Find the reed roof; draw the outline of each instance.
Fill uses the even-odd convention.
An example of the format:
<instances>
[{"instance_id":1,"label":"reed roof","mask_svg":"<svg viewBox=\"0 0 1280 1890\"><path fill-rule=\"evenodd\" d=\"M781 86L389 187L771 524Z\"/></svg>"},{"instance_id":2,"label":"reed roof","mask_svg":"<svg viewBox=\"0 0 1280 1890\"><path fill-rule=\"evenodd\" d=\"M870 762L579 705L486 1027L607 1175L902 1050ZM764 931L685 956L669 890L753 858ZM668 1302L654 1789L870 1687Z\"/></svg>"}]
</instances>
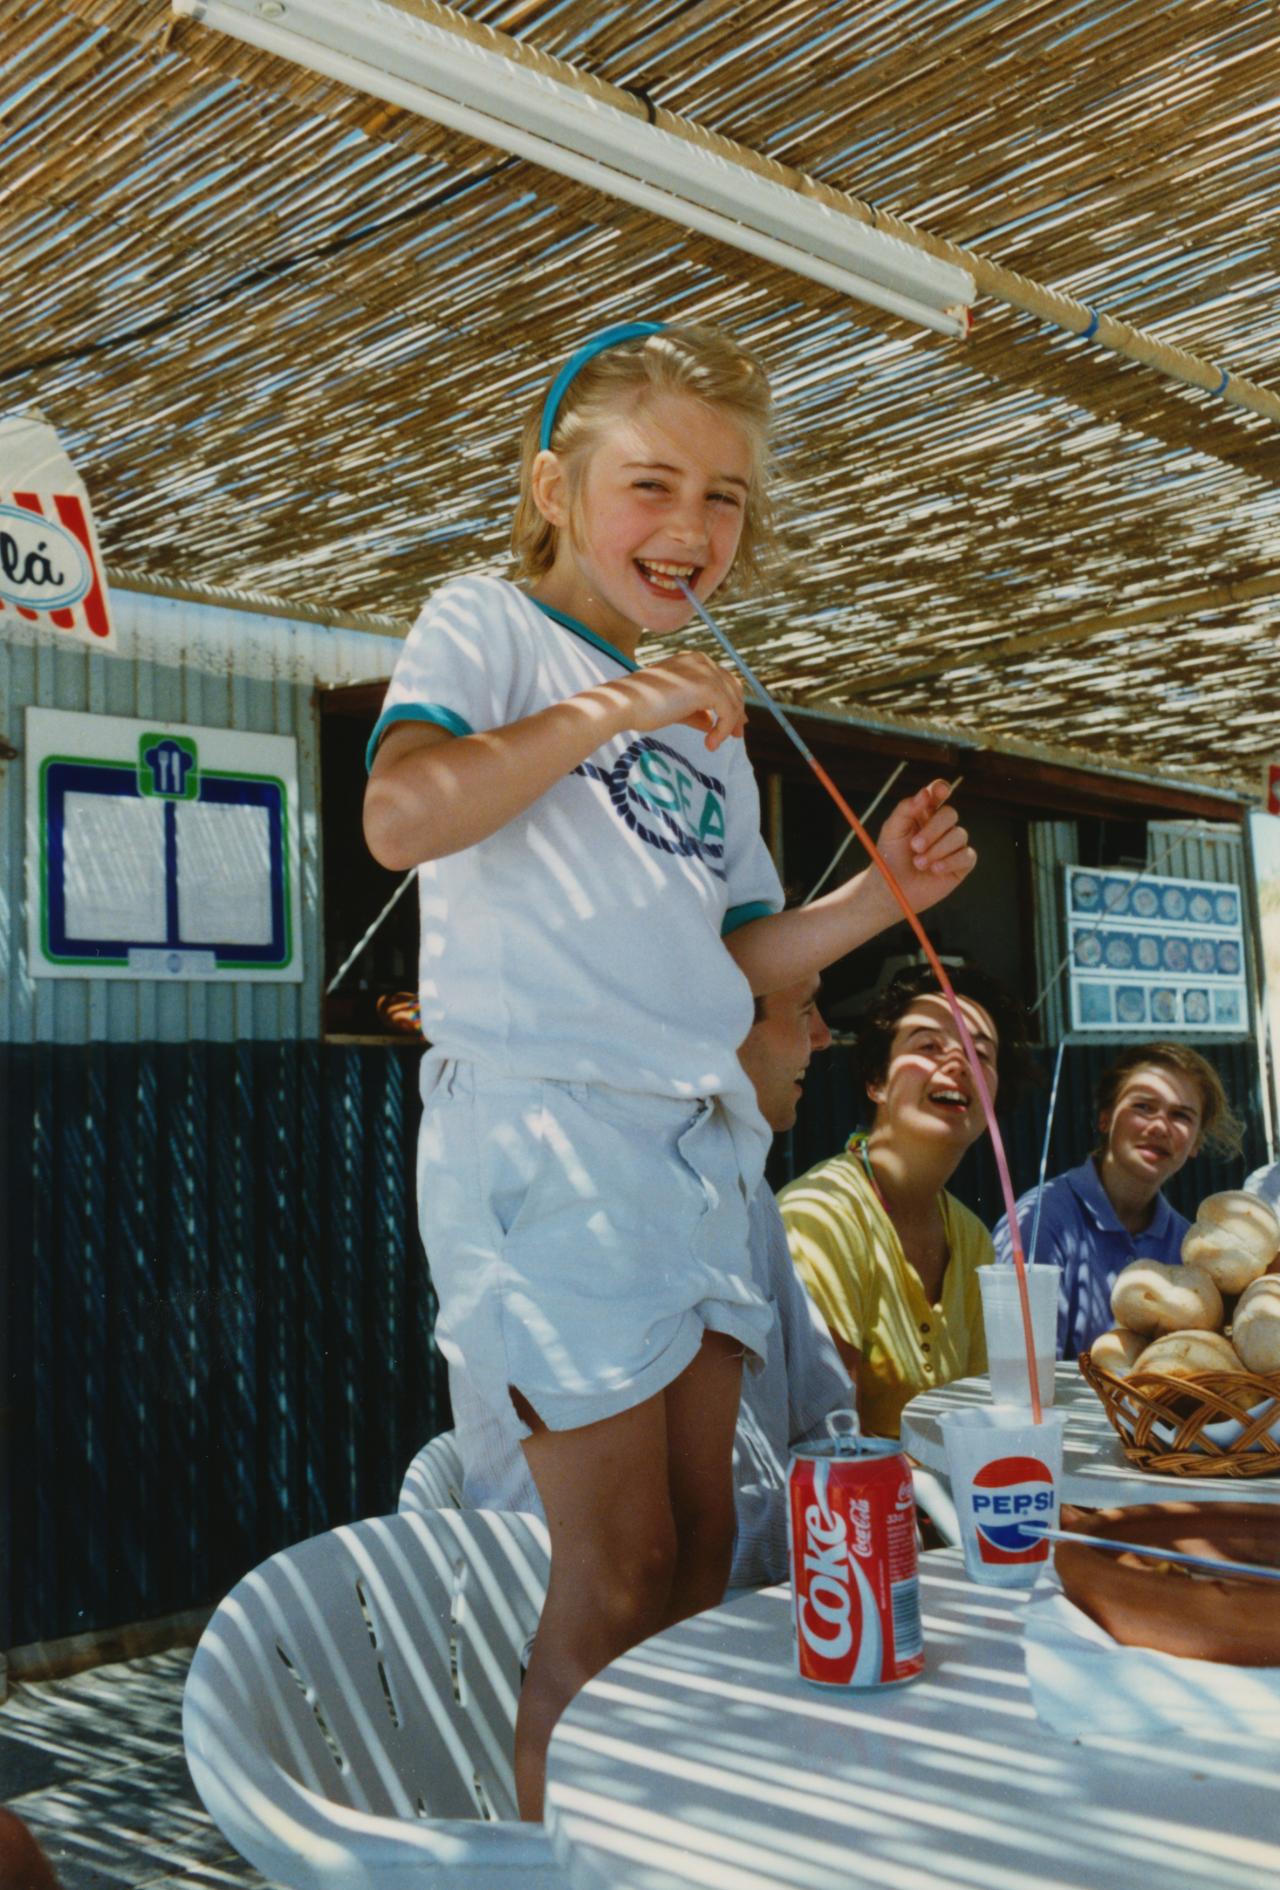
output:
<instances>
[{"instance_id":1,"label":"reed roof","mask_svg":"<svg viewBox=\"0 0 1280 1890\"><path fill-rule=\"evenodd\" d=\"M161 585L218 587L318 611L404 623L445 576L505 564L518 420L551 369L596 325L636 315L721 321L766 358L779 396L779 491L792 555L776 590L726 609L725 622L785 701L1252 791L1262 759L1280 755L1275 633L1280 426L984 294L968 341L948 341L172 16L165 0L0 0L0 206L6 311L0 410L36 404L63 434L91 491L109 569ZM1254 382L1280 389L1277 257L1280 252L1280 21L1270 0L1152 6L1151 0L628 0L467 0L456 10L611 86L640 87L661 108Z\"/></svg>"}]
</instances>

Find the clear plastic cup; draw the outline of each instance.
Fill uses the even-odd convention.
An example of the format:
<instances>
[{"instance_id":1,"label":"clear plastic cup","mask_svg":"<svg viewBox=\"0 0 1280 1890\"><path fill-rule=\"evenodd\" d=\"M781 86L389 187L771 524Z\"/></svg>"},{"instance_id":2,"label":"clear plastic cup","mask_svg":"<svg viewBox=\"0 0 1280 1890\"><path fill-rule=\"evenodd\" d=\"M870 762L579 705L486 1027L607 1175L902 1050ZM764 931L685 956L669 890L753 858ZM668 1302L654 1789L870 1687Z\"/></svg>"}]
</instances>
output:
<instances>
[{"instance_id":1,"label":"clear plastic cup","mask_svg":"<svg viewBox=\"0 0 1280 1890\"><path fill-rule=\"evenodd\" d=\"M960 1407L944 1414L941 1420L951 1485L969 1580L995 1587L1031 1587L1047 1563L1050 1546L1040 1531L1058 1526L1065 1412L1047 1411L1037 1426L1026 1412L1010 1406Z\"/></svg>"},{"instance_id":2,"label":"clear plastic cup","mask_svg":"<svg viewBox=\"0 0 1280 1890\"><path fill-rule=\"evenodd\" d=\"M991 1264L978 1269L993 1402L1029 1408L1031 1402L1017 1270L1013 1264ZM1040 1400L1045 1408L1053 1403L1060 1267L1036 1264L1026 1269Z\"/></svg>"}]
</instances>

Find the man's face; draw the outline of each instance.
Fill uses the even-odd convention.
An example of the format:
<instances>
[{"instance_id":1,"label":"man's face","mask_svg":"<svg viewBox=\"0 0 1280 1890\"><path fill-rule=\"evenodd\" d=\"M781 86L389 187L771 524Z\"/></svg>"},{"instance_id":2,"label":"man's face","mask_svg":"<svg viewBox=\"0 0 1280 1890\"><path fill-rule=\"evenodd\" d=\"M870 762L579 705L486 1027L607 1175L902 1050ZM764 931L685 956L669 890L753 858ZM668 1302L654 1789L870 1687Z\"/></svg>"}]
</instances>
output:
<instances>
[{"instance_id":1,"label":"man's face","mask_svg":"<svg viewBox=\"0 0 1280 1890\"><path fill-rule=\"evenodd\" d=\"M762 1001L763 1018L754 1025L739 1050L740 1061L753 1083L761 1112L775 1133L791 1128L795 1123L804 1077L813 1053L829 1046L832 1036L817 1006L819 979L815 977L769 995Z\"/></svg>"}]
</instances>

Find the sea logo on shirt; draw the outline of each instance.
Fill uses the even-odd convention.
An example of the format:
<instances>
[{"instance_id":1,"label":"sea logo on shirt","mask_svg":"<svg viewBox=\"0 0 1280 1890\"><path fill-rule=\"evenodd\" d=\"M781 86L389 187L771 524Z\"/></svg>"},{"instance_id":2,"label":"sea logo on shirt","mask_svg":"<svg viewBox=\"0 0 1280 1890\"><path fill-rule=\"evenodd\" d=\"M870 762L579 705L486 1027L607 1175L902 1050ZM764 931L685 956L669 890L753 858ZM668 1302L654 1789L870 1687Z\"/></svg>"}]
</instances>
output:
<instances>
[{"instance_id":1,"label":"sea logo on shirt","mask_svg":"<svg viewBox=\"0 0 1280 1890\"><path fill-rule=\"evenodd\" d=\"M725 826L723 781L700 771L675 749L651 736L642 736L628 746L609 770L587 761L573 771L605 786L614 810L628 828L648 844L673 856L698 858L717 878L727 878L724 865Z\"/></svg>"},{"instance_id":2,"label":"sea logo on shirt","mask_svg":"<svg viewBox=\"0 0 1280 1890\"><path fill-rule=\"evenodd\" d=\"M1041 1460L1024 1456L1011 1456L987 1463L973 1478L972 1505L980 1559L985 1564L1018 1564L1047 1559L1048 1543L1039 1530L1053 1521L1054 1493L1052 1474Z\"/></svg>"}]
</instances>

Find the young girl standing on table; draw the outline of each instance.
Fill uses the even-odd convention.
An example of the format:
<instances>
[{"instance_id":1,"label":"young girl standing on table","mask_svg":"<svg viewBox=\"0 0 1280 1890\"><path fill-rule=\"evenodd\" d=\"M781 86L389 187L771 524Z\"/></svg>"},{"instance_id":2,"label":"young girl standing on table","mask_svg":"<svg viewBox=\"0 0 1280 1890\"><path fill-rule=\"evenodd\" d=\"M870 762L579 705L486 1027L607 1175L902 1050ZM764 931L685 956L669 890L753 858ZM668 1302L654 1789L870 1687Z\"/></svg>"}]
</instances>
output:
<instances>
[{"instance_id":1,"label":"young girl standing on table","mask_svg":"<svg viewBox=\"0 0 1280 1890\"><path fill-rule=\"evenodd\" d=\"M762 1174L769 1136L735 1052L752 1023L752 995L800 982L896 920L899 909L869 870L807 908L784 913L745 749L742 686L702 652L684 650L638 668L639 639L675 635L691 616L677 577L706 600L728 576L753 578L766 539L767 378L752 356L714 329L631 323L596 334L561 370L526 430L514 537L519 582L464 577L431 597L399 657L375 735L364 822L372 853L389 869L420 868L423 1110L418 1179L421 1226L439 1302L437 1341L450 1363L521 1441L548 1520L553 1555L549 1591L519 1707L515 1763L522 1816L540 1817L546 1742L567 1701L602 1666L661 1627L721 1600L733 1539L731 1452L742 1364L760 1355L770 1315L748 1280L747 1204ZM916 909L929 907L968 873L975 858L938 781L893 810L879 843Z\"/></svg>"}]
</instances>

